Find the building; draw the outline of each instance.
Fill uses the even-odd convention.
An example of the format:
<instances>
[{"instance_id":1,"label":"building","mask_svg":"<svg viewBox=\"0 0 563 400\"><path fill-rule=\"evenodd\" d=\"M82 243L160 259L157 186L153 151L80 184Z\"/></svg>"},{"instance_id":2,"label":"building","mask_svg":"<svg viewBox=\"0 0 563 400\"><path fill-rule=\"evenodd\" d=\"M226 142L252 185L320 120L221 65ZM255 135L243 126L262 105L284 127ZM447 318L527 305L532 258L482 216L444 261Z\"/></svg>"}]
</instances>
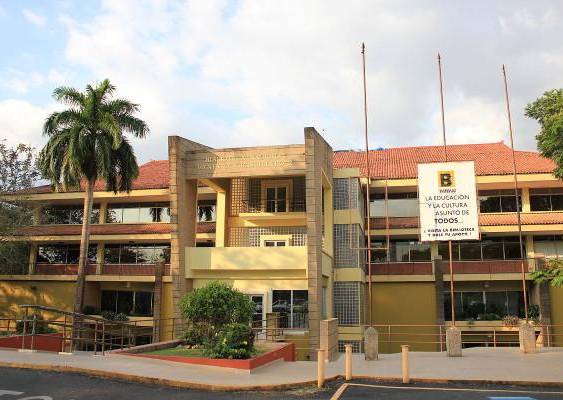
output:
<instances>
[{"instance_id":1,"label":"building","mask_svg":"<svg viewBox=\"0 0 563 400\"><path fill-rule=\"evenodd\" d=\"M144 164L130 194L112 194L99 187L94 194L91 243L85 302L89 312L111 311L128 313L132 319L167 319L180 316L178 304L183 294L214 280L226 281L250 296L257 305L256 324L265 320L268 313L276 312L290 339L298 341L304 357L319 346L319 320L331 317L339 318L339 347L350 342L356 352L361 349L362 327L370 323L378 325L427 325L432 332L451 319L447 244L419 242L416 163L442 160L442 146L399 148L370 151L370 182L366 177L364 151L334 151L313 128L305 128L304 143L296 145L215 149L175 136L169 137L169 159ZM475 160L480 210L481 241L454 243L455 303L458 326L499 323L503 316L522 314L523 304L520 252L510 149L502 143L448 146L450 160ZM21 230L15 239L30 243L29 264L0 269L0 317L15 317L20 311L17 304L34 303L72 310L82 215L83 192L53 193L47 185L14 195L36 209L36 224ZM563 251L563 183L552 175L553 163L533 152L516 151L520 203L525 244L525 267L531 272L546 257L558 257ZM527 275L530 302L538 306L545 323L563 326L563 290L533 284ZM369 184L372 261L370 278L366 258L366 193ZM416 348L436 348L436 344L420 345ZM171 330L161 336L170 337Z\"/></svg>"}]
</instances>

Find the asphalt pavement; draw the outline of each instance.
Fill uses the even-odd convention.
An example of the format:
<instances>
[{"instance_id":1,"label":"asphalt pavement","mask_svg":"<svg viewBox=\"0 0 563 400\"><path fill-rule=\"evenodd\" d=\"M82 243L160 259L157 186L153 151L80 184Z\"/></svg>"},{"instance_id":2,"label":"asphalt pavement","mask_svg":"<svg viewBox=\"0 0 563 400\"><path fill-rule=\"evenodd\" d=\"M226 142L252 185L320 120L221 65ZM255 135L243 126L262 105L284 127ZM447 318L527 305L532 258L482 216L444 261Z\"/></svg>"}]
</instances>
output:
<instances>
[{"instance_id":1,"label":"asphalt pavement","mask_svg":"<svg viewBox=\"0 0 563 400\"><path fill-rule=\"evenodd\" d=\"M441 385L418 384L402 385L387 383L375 383L368 381L356 381L344 387L342 381L329 383L327 388L320 391L313 387L303 388L285 391L265 392L212 392L200 390L180 389L97 378L74 373L66 373L10 368L0 368L0 398L10 400L54 400L133 399L138 400L175 399L205 400L216 399L273 399L332 399L337 400L376 399L451 400L506 400L510 399L527 400L531 399L540 400L563 399L563 388L554 388L484 385L463 385L459 384Z\"/></svg>"}]
</instances>

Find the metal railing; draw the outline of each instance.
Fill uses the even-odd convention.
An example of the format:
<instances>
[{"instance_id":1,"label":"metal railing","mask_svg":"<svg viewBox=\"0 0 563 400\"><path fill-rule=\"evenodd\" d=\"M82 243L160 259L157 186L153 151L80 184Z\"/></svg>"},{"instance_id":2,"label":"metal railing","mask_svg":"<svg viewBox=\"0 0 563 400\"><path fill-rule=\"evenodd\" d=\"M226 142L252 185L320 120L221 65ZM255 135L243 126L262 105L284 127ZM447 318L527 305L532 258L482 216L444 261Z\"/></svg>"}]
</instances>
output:
<instances>
[{"instance_id":1,"label":"metal railing","mask_svg":"<svg viewBox=\"0 0 563 400\"><path fill-rule=\"evenodd\" d=\"M269 200L253 201L243 200L242 202L241 213L274 213L297 212L306 212L306 203L305 199L299 200L289 200L279 199L277 200Z\"/></svg>"},{"instance_id":2,"label":"metal railing","mask_svg":"<svg viewBox=\"0 0 563 400\"><path fill-rule=\"evenodd\" d=\"M451 325L408 325L372 325L379 333L378 337L380 348L385 352L400 352L400 345L409 344L413 350L424 351L446 351L446 331ZM462 347L466 348L473 347L519 347L519 326L497 325L476 322L472 323L459 324L457 328L461 329ZM563 347L563 325L554 325L536 324L535 326L537 344L546 347Z\"/></svg>"},{"instance_id":3,"label":"metal railing","mask_svg":"<svg viewBox=\"0 0 563 400\"><path fill-rule=\"evenodd\" d=\"M99 269L101 275L136 276L154 276L157 263L149 264L101 264L103 265L89 264L86 267L86 273L89 275L96 275ZM35 275L77 275L78 269L78 264L58 264L36 263L33 269ZM0 266L0 275L29 275L29 264L21 264L5 265ZM170 274L170 264L165 264L163 272L165 276Z\"/></svg>"}]
</instances>

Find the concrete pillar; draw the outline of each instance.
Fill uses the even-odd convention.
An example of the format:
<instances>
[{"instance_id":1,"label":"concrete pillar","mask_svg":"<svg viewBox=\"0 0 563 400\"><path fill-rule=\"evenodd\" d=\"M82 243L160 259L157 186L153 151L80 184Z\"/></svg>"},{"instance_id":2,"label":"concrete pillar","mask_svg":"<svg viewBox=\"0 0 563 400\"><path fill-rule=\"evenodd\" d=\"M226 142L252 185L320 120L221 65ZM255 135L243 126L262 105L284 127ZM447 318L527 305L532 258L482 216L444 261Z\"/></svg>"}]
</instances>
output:
<instances>
[{"instance_id":1,"label":"concrete pillar","mask_svg":"<svg viewBox=\"0 0 563 400\"><path fill-rule=\"evenodd\" d=\"M158 262L155 266L155 279L153 299L153 342L159 342L161 339L161 330L166 325L161 323L162 315L162 298L163 284L164 262Z\"/></svg>"},{"instance_id":2,"label":"concrete pillar","mask_svg":"<svg viewBox=\"0 0 563 400\"><path fill-rule=\"evenodd\" d=\"M365 360L369 361L378 360L378 331L372 327L368 327L364 333L364 346Z\"/></svg>"},{"instance_id":3,"label":"concrete pillar","mask_svg":"<svg viewBox=\"0 0 563 400\"><path fill-rule=\"evenodd\" d=\"M98 223L101 224L105 224L107 221L107 215L108 205L107 201L101 201L99 207L99 219Z\"/></svg>"},{"instance_id":4,"label":"concrete pillar","mask_svg":"<svg viewBox=\"0 0 563 400\"><path fill-rule=\"evenodd\" d=\"M446 348L448 357L462 357L462 343L461 330L456 327L451 327L446 330Z\"/></svg>"},{"instance_id":5,"label":"concrete pillar","mask_svg":"<svg viewBox=\"0 0 563 400\"><path fill-rule=\"evenodd\" d=\"M521 196L522 208L522 212L529 212L531 211L530 202L529 188L525 187L521 188Z\"/></svg>"},{"instance_id":6,"label":"concrete pillar","mask_svg":"<svg viewBox=\"0 0 563 400\"><path fill-rule=\"evenodd\" d=\"M216 224L215 247L225 247L226 243L225 236L226 231L227 213L227 193L224 191L217 191L216 214Z\"/></svg>"},{"instance_id":7,"label":"concrete pillar","mask_svg":"<svg viewBox=\"0 0 563 400\"><path fill-rule=\"evenodd\" d=\"M323 350L327 361L331 361L334 359L338 349L338 320L339 319L335 318L330 319L322 320L320 324L320 349Z\"/></svg>"},{"instance_id":8,"label":"concrete pillar","mask_svg":"<svg viewBox=\"0 0 563 400\"><path fill-rule=\"evenodd\" d=\"M28 274L32 275L35 274L35 267L37 258L38 246L35 242L30 244L29 252L28 273Z\"/></svg>"},{"instance_id":9,"label":"concrete pillar","mask_svg":"<svg viewBox=\"0 0 563 400\"><path fill-rule=\"evenodd\" d=\"M519 326L519 337L520 351L524 353L536 353L537 351L536 345L535 330L534 326L524 323Z\"/></svg>"},{"instance_id":10,"label":"concrete pillar","mask_svg":"<svg viewBox=\"0 0 563 400\"><path fill-rule=\"evenodd\" d=\"M96 274L99 275L103 274L103 268L105 256L105 243L101 242L97 243L96 265Z\"/></svg>"}]
</instances>

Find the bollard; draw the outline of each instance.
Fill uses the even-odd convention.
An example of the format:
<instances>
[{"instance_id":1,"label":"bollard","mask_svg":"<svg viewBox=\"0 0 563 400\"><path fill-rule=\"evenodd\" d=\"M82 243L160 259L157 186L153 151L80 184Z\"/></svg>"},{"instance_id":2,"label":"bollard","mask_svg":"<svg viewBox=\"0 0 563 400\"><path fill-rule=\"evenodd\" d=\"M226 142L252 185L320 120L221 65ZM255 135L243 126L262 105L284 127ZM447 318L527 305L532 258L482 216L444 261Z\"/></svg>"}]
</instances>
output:
<instances>
[{"instance_id":1,"label":"bollard","mask_svg":"<svg viewBox=\"0 0 563 400\"><path fill-rule=\"evenodd\" d=\"M317 359L317 374L318 388L322 388L324 384L325 376L325 363L324 350L318 350Z\"/></svg>"},{"instance_id":2,"label":"bollard","mask_svg":"<svg viewBox=\"0 0 563 400\"><path fill-rule=\"evenodd\" d=\"M349 345L345 345L345 379L348 381L352 379L352 345L347 344Z\"/></svg>"},{"instance_id":3,"label":"bollard","mask_svg":"<svg viewBox=\"0 0 563 400\"><path fill-rule=\"evenodd\" d=\"M402 358L401 356L402 364L402 382L405 383L410 383L409 368L409 345L403 345L401 346L402 352Z\"/></svg>"}]
</instances>

